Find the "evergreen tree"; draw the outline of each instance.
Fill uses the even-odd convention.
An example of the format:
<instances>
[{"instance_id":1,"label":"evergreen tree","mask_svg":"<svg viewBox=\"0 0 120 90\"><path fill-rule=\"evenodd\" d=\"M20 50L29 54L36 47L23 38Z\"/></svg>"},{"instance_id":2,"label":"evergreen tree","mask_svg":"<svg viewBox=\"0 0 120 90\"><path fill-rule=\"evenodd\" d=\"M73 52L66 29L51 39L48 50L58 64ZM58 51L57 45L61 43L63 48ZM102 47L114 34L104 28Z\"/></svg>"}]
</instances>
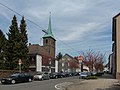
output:
<instances>
[{"instance_id":1,"label":"evergreen tree","mask_svg":"<svg viewBox=\"0 0 120 90\"><path fill-rule=\"evenodd\" d=\"M27 33L26 28L26 23L24 19L24 18L23 16L21 22L20 27L20 31L21 45L21 53L20 51L21 55L20 53L21 57L20 57L22 61L23 69L27 69L29 65L28 60L28 52L29 52L27 47L28 41Z\"/></svg>"},{"instance_id":2,"label":"evergreen tree","mask_svg":"<svg viewBox=\"0 0 120 90\"><path fill-rule=\"evenodd\" d=\"M28 60L28 50L27 45L28 41L26 27L26 23L24 19L24 18L23 16L20 24L20 27L18 28L17 20L15 14L12 20L12 23L9 29L9 31L7 35L8 35L8 39L6 43L6 47L5 52L4 51L6 61L5 64L7 68L8 69L12 69L10 70L17 69L18 69L18 62L20 58L22 61L22 69L27 69L29 65Z\"/></svg>"},{"instance_id":3,"label":"evergreen tree","mask_svg":"<svg viewBox=\"0 0 120 90\"><path fill-rule=\"evenodd\" d=\"M7 34L8 36L8 41L6 47L5 57L6 59L6 65L8 68L9 69L15 69L18 65L18 61L19 57L17 56L20 54L17 54L21 51L19 50L20 46L19 44L20 40L19 36L20 36L18 28L16 16L14 15L12 22L12 23L9 29L9 33Z\"/></svg>"},{"instance_id":4,"label":"evergreen tree","mask_svg":"<svg viewBox=\"0 0 120 90\"><path fill-rule=\"evenodd\" d=\"M60 51L56 57L56 58L59 62L61 60L63 56L61 52Z\"/></svg>"},{"instance_id":5,"label":"evergreen tree","mask_svg":"<svg viewBox=\"0 0 120 90\"><path fill-rule=\"evenodd\" d=\"M4 69L5 67L4 66L5 60L4 56L5 44L6 40L5 36L2 31L1 29L0 31L0 69Z\"/></svg>"}]
</instances>

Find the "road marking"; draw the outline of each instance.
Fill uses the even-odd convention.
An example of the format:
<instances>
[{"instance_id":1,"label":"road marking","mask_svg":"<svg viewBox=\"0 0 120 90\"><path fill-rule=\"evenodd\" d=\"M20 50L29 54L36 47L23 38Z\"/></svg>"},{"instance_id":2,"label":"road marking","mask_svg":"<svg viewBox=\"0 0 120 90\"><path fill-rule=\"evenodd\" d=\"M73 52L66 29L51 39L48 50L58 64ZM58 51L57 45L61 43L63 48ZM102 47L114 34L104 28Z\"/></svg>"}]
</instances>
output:
<instances>
[{"instance_id":1,"label":"road marking","mask_svg":"<svg viewBox=\"0 0 120 90\"><path fill-rule=\"evenodd\" d=\"M57 87L59 85L55 85L55 88L59 90L61 89Z\"/></svg>"},{"instance_id":2,"label":"road marking","mask_svg":"<svg viewBox=\"0 0 120 90\"><path fill-rule=\"evenodd\" d=\"M65 88L64 87L69 85L74 83L72 82L65 82L61 83L57 84L56 83L55 88L59 90L64 90Z\"/></svg>"}]
</instances>

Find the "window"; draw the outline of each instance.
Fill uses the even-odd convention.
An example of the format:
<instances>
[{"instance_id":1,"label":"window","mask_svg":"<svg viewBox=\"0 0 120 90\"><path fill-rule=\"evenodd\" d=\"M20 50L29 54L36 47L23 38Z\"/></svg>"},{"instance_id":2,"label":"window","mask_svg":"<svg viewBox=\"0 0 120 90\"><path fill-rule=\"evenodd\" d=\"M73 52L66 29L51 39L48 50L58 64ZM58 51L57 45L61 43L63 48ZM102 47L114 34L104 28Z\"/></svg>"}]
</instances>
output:
<instances>
[{"instance_id":1,"label":"window","mask_svg":"<svg viewBox=\"0 0 120 90\"><path fill-rule=\"evenodd\" d=\"M46 38L46 43L47 45L48 41Z\"/></svg>"}]
</instances>

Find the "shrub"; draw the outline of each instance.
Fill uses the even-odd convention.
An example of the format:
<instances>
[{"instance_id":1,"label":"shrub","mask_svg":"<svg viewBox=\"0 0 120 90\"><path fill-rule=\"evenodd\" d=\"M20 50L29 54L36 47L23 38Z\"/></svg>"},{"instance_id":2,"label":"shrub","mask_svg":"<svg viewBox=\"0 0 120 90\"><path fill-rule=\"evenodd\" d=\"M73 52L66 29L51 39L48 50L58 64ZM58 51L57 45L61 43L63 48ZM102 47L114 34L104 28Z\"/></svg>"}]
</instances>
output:
<instances>
[{"instance_id":1,"label":"shrub","mask_svg":"<svg viewBox=\"0 0 120 90\"><path fill-rule=\"evenodd\" d=\"M97 76L89 76L87 77L85 78L87 79L97 79Z\"/></svg>"}]
</instances>

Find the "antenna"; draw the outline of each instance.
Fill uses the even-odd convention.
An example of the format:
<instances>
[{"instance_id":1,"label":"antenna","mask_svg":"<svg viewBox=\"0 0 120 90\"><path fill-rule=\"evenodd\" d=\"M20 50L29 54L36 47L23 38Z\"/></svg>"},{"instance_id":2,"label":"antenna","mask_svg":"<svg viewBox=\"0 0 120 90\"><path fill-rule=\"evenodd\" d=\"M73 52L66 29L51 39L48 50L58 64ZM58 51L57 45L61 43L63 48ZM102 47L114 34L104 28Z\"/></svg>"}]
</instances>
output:
<instances>
[{"instance_id":1,"label":"antenna","mask_svg":"<svg viewBox=\"0 0 120 90\"><path fill-rule=\"evenodd\" d=\"M47 34L49 33L45 30L41 30L46 34Z\"/></svg>"}]
</instances>

